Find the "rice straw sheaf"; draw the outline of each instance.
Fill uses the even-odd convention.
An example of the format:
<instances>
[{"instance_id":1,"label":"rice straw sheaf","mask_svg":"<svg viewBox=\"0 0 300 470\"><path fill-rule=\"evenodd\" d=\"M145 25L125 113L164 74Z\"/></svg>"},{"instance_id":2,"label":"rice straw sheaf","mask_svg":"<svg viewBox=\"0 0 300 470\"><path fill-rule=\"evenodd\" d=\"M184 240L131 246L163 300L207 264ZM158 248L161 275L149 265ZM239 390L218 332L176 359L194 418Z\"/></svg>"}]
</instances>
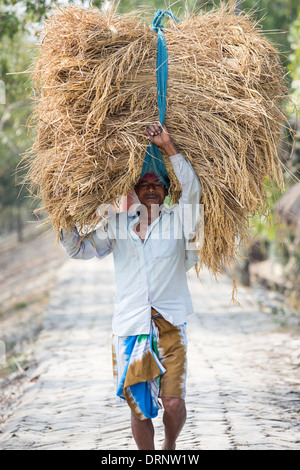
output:
<instances>
[{"instance_id":1,"label":"rice straw sheaf","mask_svg":"<svg viewBox=\"0 0 300 470\"><path fill-rule=\"evenodd\" d=\"M28 169L27 176L32 193L42 201L41 210L45 211L57 232L62 228L94 226L101 220L97 206L117 201L133 187L140 175L148 141L144 133L146 126L159 119L157 100L156 67L157 35L136 13L121 15L113 9L107 12L70 6L64 9L56 8L45 23L34 68L34 79L37 92L35 109L32 118L36 136L33 146L23 157ZM203 194L200 202L204 205L204 239L199 249L200 261L196 267L197 273L204 265L217 275L238 256L240 243L246 241L250 216L256 214L267 215L270 184L284 187L279 151L283 125L286 120L281 108L287 93L284 70L280 63L277 50L251 18L243 13L237 17L229 6L224 5L201 15L189 12L178 22L166 17L164 30L169 58L167 100L165 123L175 144L191 163L202 184ZM178 200L181 189L168 158L163 154L171 182L171 189L174 201ZM56 188L63 188L63 197L57 197Z\"/></svg>"}]
</instances>

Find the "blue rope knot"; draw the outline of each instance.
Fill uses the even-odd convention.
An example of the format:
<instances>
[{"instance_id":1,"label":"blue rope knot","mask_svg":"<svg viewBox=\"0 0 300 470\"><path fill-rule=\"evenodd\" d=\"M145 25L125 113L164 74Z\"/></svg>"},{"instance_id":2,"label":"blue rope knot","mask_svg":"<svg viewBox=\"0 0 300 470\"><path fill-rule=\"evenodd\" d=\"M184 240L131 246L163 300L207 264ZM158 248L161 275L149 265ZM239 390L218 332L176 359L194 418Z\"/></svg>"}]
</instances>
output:
<instances>
[{"instance_id":1,"label":"blue rope knot","mask_svg":"<svg viewBox=\"0 0 300 470\"><path fill-rule=\"evenodd\" d=\"M162 127L164 122L166 107L167 81L168 79L168 57L166 43L163 31L164 26L161 23L165 16L167 14L178 22L179 21L170 10L158 10L154 15L154 19L150 28L158 33L158 35L156 69L157 79L157 92L159 115L159 119ZM140 178L147 173L154 172L167 188L169 188L169 179L163 158L159 149L156 145L150 142L147 148L142 170Z\"/></svg>"},{"instance_id":2,"label":"blue rope knot","mask_svg":"<svg viewBox=\"0 0 300 470\"><path fill-rule=\"evenodd\" d=\"M157 33L159 29L163 29L165 27L161 23L165 16L167 14L178 22L179 21L175 16L170 10L159 10L154 14L154 18L153 20L151 29L157 31Z\"/></svg>"}]
</instances>

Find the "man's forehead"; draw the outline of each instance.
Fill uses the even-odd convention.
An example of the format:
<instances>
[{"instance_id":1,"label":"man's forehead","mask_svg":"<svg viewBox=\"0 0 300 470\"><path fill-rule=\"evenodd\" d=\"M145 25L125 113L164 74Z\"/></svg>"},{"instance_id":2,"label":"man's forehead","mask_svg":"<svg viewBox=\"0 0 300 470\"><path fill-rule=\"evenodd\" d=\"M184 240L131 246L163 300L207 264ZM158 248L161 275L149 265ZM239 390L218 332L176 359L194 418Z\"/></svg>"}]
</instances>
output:
<instances>
[{"instance_id":1,"label":"man's forehead","mask_svg":"<svg viewBox=\"0 0 300 470\"><path fill-rule=\"evenodd\" d=\"M139 183L148 182L152 182L150 181L156 182L160 181L158 177L152 178L148 177L150 178L146 177L139 181Z\"/></svg>"},{"instance_id":2,"label":"man's forehead","mask_svg":"<svg viewBox=\"0 0 300 470\"><path fill-rule=\"evenodd\" d=\"M143 182L146 181L146 182L153 181L159 181L159 179L157 175L153 172L149 173L147 173L141 178L140 179L138 182L138 184Z\"/></svg>"}]
</instances>

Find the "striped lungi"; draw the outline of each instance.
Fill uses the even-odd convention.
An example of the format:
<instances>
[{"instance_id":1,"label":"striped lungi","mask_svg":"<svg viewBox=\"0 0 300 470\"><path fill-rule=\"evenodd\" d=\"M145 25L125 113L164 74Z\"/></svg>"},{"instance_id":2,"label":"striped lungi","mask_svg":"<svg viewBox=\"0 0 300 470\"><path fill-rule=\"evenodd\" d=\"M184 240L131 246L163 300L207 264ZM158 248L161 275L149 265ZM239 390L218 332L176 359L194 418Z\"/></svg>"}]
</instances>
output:
<instances>
[{"instance_id":1,"label":"striped lungi","mask_svg":"<svg viewBox=\"0 0 300 470\"><path fill-rule=\"evenodd\" d=\"M121 336L113 335L112 347L113 357L113 369L116 388L116 395L127 402L131 409L139 419L154 418L161 407L158 397L174 397L184 399L186 390L187 352L186 324L175 326L163 318L156 310L152 308L151 315L151 330L149 335Z\"/></svg>"}]
</instances>

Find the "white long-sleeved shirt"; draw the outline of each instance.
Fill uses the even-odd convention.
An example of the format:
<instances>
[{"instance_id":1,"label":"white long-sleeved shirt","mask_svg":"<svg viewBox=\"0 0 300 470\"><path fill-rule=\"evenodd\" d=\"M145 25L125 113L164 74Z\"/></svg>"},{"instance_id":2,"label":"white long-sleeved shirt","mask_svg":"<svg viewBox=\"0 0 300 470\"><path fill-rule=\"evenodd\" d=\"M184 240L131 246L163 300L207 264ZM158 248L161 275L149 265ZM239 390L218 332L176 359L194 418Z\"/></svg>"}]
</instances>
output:
<instances>
[{"instance_id":1,"label":"white long-sleeved shirt","mask_svg":"<svg viewBox=\"0 0 300 470\"><path fill-rule=\"evenodd\" d=\"M138 223L141 206L137 206L135 210L117 213L110 217L104 224L85 236L79 244L81 238L75 226L71 232L61 231L60 239L70 257L77 259L90 259L95 256L101 259L113 252L114 259L116 292L114 313L112 323L112 333L119 336L143 334L149 334L151 321L151 307L155 308L165 319L175 325L183 324L189 314L193 313L193 307L187 283L186 273L198 260L195 250L188 248L188 240L192 237L200 215L199 206L202 190L201 185L190 163L179 153L169 158L182 188L182 194L178 204L171 207L163 206L159 216L149 225L143 242L133 228Z\"/></svg>"}]
</instances>

